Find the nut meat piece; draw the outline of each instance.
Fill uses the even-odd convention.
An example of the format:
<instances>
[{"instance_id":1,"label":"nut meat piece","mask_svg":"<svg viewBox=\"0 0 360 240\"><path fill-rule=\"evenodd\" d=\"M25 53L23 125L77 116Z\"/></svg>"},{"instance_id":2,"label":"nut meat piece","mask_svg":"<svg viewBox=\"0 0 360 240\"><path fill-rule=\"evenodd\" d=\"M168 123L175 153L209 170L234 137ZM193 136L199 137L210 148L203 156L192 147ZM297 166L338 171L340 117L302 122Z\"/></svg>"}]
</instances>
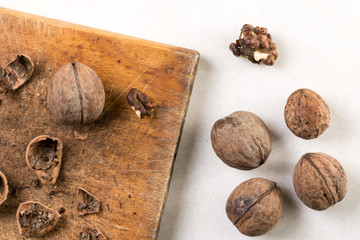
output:
<instances>
[{"instance_id":1,"label":"nut meat piece","mask_svg":"<svg viewBox=\"0 0 360 240\"><path fill-rule=\"evenodd\" d=\"M240 36L236 43L231 43L229 48L235 56L242 56L247 57L250 61L254 63L258 63L262 62L267 65L273 65L279 54L276 49L277 48L276 44L272 42L272 36L268 33L266 28L256 26L255 29L251 24L246 24L242 27Z\"/></svg>"},{"instance_id":2,"label":"nut meat piece","mask_svg":"<svg viewBox=\"0 0 360 240\"><path fill-rule=\"evenodd\" d=\"M90 226L91 225L85 224L84 224L81 229L81 231L79 235L79 240L107 240L106 236L98 229Z\"/></svg>"},{"instance_id":3,"label":"nut meat piece","mask_svg":"<svg viewBox=\"0 0 360 240\"><path fill-rule=\"evenodd\" d=\"M62 160L62 153L63 145L61 140L57 138L46 135L40 135L32 140L28 145L26 151L26 162L29 168L35 172L39 178L42 183L47 184L55 184L58 177L61 166Z\"/></svg>"},{"instance_id":4,"label":"nut meat piece","mask_svg":"<svg viewBox=\"0 0 360 240\"><path fill-rule=\"evenodd\" d=\"M100 211L100 200L92 194L83 188L79 187L78 186L77 193L77 202L78 215L81 216L88 214L97 213Z\"/></svg>"},{"instance_id":5,"label":"nut meat piece","mask_svg":"<svg viewBox=\"0 0 360 240\"><path fill-rule=\"evenodd\" d=\"M243 170L250 170L256 168L265 163L265 162L270 154L272 147L272 142L270 133L264 122L257 116L251 112L243 111L237 111L226 117L218 120L214 124L211 133L211 141L213 149L219 158L226 164L232 167Z\"/></svg>"},{"instance_id":6,"label":"nut meat piece","mask_svg":"<svg viewBox=\"0 0 360 240\"><path fill-rule=\"evenodd\" d=\"M135 88L134 88L130 90L128 96L127 94L127 99L129 104L135 112L139 118L143 118L146 116L153 116L153 112L156 105L155 103L151 103L146 94L142 93L142 92Z\"/></svg>"},{"instance_id":7,"label":"nut meat piece","mask_svg":"<svg viewBox=\"0 0 360 240\"><path fill-rule=\"evenodd\" d=\"M294 171L293 180L294 187L297 195L306 206L315 210L324 210L340 201L345 197L347 190L347 180L345 172L340 163L336 159L325 153L308 153L303 155L297 164Z\"/></svg>"},{"instance_id":8,"label":"nut meat piece","mask_svg":"<svg viewBox=\"0 0 360 240\"><path fill-rule=\"evenodd\" d=\"M24 55L18 55L16 59L9 63L3 68L0 68L0 82L8 89L10 89L14 91L16 90L29 80L32 74L34 69L34 65L29 56L22 54Z\"/></svg>"},{"instance_id":9,"label":"nut meat piece","mask_svg":"<svg viewBox=\"0 0 360 240\"><path fill-rule=\"evenodd\" d=\"M87 123L96 120L102 113L105 103L105 94L104 87L100 78L90 67L78 62L72 62L61 67L55 74L51 80L49 86L47 100L48 108L55 118L61 122L72 123Z\"/></svg>"},{"instance_id":10,"label":"nut meat piece","mask_svg":"<svg viewBox=\"0 0 360 240\"><path fill-rule=\"evenodd\" d=\"M31 201L26 201L28 202L21 203L19 207L16 214L17 222L18 227L21 235L26 238L33 237L39 237L44 235L52 230L56 225L60 217L59 213L55 210L51 209L40 203Z\"/></svg>"},{"instance_id":11,"label":"nut meat piece","mask_svg":"<svg viewBox=\"0 0 360 240\"><path fill-rule=\"evenodd\" d=\"M8 193L9 191L8 186L8 182L6 177L0 170L0 206L7 198Z\"/></svg>"},{"instance_id":12,"label":"nut meat piece","mask_svg":"<svg viewBox=\"0 0 360 240\"><path fill-rule=\"evenodd\" d=\"M285 108L284 115L286 123L289 129L297 136L304 139L311 139L316 138L322 134L329 126L330 118L330 111L326 103L322 97L313 91L308 89L298 89L290 95L287 101Z\"/></svg>"},{"instance_id":13,"label":"nut meat piece","mask_svg":"<svg viewBox=\"0 0 360 240\"><path fill-rule=\"evenodd\" d=\"M226 212L228 217L238 230L245 235L250 236L258 236L264 234L272 229L279 220L282 213L282 200L280 188L275 184L277 183L261 178L253 178L242 183L233 190L228 199L226 205Z\"/></svg>"}]
</instances>

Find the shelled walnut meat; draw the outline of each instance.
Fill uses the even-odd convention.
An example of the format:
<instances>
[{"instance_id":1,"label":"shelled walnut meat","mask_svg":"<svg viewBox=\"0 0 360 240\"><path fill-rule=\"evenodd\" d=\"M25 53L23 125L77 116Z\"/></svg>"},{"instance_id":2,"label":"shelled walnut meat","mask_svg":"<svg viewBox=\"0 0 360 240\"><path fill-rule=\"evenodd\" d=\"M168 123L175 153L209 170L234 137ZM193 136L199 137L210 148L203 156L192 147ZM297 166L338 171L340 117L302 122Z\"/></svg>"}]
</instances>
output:
<instances>
[{"instance_id":1,"label":"shelled walnut meat","mask_svg":"<svg viewBox=\"0 0 360 240\"><path fill-rule=\"evenodd\" d=\"M345 172L340 163L336 159L325 153L307 153L301 157L295 168L293 176L293 183L297 195L306 206L315 210L324 210L340 201L345 197L347 189L347 180Z\"/></svg>"},{"instance_id":2,"label":"shelled walnut meat","mask_svg":"<svg viewBox=\"0 0 360 240\"><path fill-rule=\"evenodd\" d=\"M153 112L155 107L156 107L156 104L151 102L150 101L147 95L143 93L139 90L135 88L132 88L129 92L127 96L127 100L132 109L133 109L138 117L142 119L146 116L153 116Z\"/></svg>"},{"instance_id":3,"label":"shelled walnut meat","mask_svg":"<svg viewBox=\"0 0 360 240\"><path fill-rule=\"evenodd\" d=\"M311 139L316 138L322 134L329 126L330 118L330 111L326 103L323 98L312 90L303 88L304 89L299 89L292 93L289 97L286 104L284 114L286 124L291 131L297 136L304 139Z\"/></svg>"},{"instance_id":4,"label":"shelled walnut meat","mask_svg":"<svg viewBox=\"0 0 360 240\"><path fill-rule=\"evenodd\" d=\"M258 167L264 163L270 154L272 147L271 135L264 122L257 116L251 112L243 111L237 111L224 118L217 120L213 126L211 133L211 141L213 149L219 158L226 164L232 167L243 170L250 170Z\"/></svg>"},{"instance_id":5,"label":"shelled walnut meat","mask_svg":"<svg viewBox=\"0 0 360 240\"><path fill-rule=\"evenodd\" d=\"M273 65L279 54L276 49L277 48L276 44L272 42L272 36L268 33L266 28L262 27L254 27L250 24L246 24L242 27L239 39L234 43L230 44L229 48L233 53L236 57L242 56L247 57L250 61L254 63L258 63L262 62L267 65Z\"/></svg>"},{"instance_id":6,"label":"shelled walnut meat","mask_svg":"<svg viewBox=\"0 0 360 240\"><path fill-rule=\"evenodd\" d=\"M62 162L62 155L63 145L61 140L57 138L46 135L40 135L33 139L28 145L26 151L26 162L29 168L35 172L39 178L42 183L47 184L55 184L57 180L61 166Z\"/></svg>"},{"instance_id":7,"label":"shelled walnut meat","mask_svg":"<svg viewBox=\"0 0 360 240\"><path fill-rule=\"evenodd\" d=\"M90 67L78 62L71 62L61 67L55 74L51 80L49 86L47 100L48 108L55 118L61 122L72 123L87 123L96 120L102 113L105 103L105 94L104 87L100 78Z\"/></svg>"},{"instance_id":8,"label":"shelled walnut meat","mask_svg":"<svg viewBox=\"0 0 360 240\"><path fill-rule=\"evenodd\" d=\"M275 182L262 178L253 178L242 183L233 190L228 199L226 205L226 212L229 219L242 234L249 236L258 236L264 234L272 229L279 220L282 213L282 198L280 189Z\"/></svg>"},{"instance_id":9,"label":"shelled walnut meat","mask_svg":"<svg viewBox=\"0 0 360 240\"><path fill-rule=\"evenodd\" d=\"M7 199L8 191L9 193L8 182L6 176L0 171L0 205Z\"/></svg>"},{"instance_id":10,"label":"shelled walnut meat","mask_svg":"<svg viewBox=\"0 0 360 240\"><path fill-rule=\"evenodd\" d=\"M44 235L51 231L55 227L59 220L60 216L58 212L38 202L29 201L20 204L17 211L16 215L18 227L21 235L26 238L33 237L39 237Z\"/></svg>"}]
</instances>

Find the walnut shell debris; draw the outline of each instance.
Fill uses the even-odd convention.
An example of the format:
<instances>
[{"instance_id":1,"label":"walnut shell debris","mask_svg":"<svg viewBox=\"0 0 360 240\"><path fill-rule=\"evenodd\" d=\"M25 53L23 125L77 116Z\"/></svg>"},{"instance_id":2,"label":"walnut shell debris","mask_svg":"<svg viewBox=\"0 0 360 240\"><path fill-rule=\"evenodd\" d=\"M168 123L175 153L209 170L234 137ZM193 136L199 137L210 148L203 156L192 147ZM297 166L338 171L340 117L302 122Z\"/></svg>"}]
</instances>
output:
<instances>
[{"instance_id":1,"label":"walnut shell debris","mask_svg":"<svg viewBox=\"0 0 360 240\"><path fill-rule=\"evenodd\" d=\"M230 44L229 48L233 53L236 57L242 56L247 57L250 61L254 63L258 63L262 62L267 65L273 65L279 54L276 49L277 48L276 44L272 42L272 36L268 33L266 28L262 27L254 27L250 24L246 24L242 27L239 39L234 43Z\"/></svg>"},{"instance_id":2,"label":"walnut shell debris","mask_svg":"<svg viewBox=\"0 0 360 240\"><path fill-rule=\"evenodd\" d=\"M5 88L10 89L14 91L21 87L24 83L28 81L32 75L34 70L34 65L29 56L22 54L23 55L18 55L14 60L7 64L2 68L0 68L0 80L1 84L3 84Z\"/></svg>"},{"instance_id":3,"label":"walnut shell debris","mask_svg":"<svg viewBox=\"0 0 360 240\"><path fill-rule=\"evenodd\" d=\"M54 75L50 82L48 90L47 101L48 107L53 116L60 122L71 123L87 123L96 120L102 113L105 103L105 94L104 87L100 78L90 67L78 62L72 62L61 67Z\"/></svg>"},{"instance_id":4,"label":"walnut shell debris","mask_svg":"<svg viewBox=\"0 0 360 240\"><path fill-rule=\"evenodd\" d=\"M304 139L311 139L316 138L322 134L329 126L330 118L330 111L326 103L323 98L312 90L303 88L304 89L299 89L292 93L289 97L286 104L284 114L286 124L291 131L297 136Z\"/></svg>"},{"instance_id":5,"label":"walnut shell debris","mask_svg":"<svg viewBox=\"0 0 360 240\"><path fill-rule=\"evenodd\" d=\"M226 117L218 120L214 124L211 133L211 141L213 149L219 158L226 164L232 167L243 170L250 170L256 168L265 163L265 162L270 154L272 147L272 142L270 133L264 122L257 116L251 112L243 111L237 111Z\"/></svg>"},{"instance_id":6,"label":"walnut shell debris","mask_svg":"<svg viewBox=\"0 0 360 240\"><path fill-rule=\"evenodd\" d=\"M242 183L233 190L228 199L226 205L226 212L229 219L242 234L249 236L259 236L271 230L280 219L282 212L282 198L280 189L275 182L262 178L253 178Z\"/></svg>"},{"instance_id":7,"label":"walnut shell debris","mask_svg":"<svg viewBox=\"0 0 360 240\"><path fill-rule=\"evenodd\" d=\"M9 190L8 186L8 182L6 177L0 170L0 205L4 202L6 201Z\"/></svg>"},{"instance_id":8,"label":"walnut shell debris","mask_svg":"<svg viewBox=\"0 0 360 240\"><path fill-rule=\"evenodd\" d=\"M84 188L78 187L77 190L77 205L78 215L81 216L88 214L97 213L100 211L100 201L96 196L92 194Z\"/></svg>"},{"instance_id":9,"label":"walnut shell debris","mask_svg":"<svg viewBox=\"0 0 360 240\"><path fill-rule=\"evenodd\" d=\"M30 201L22 203L18 207L16 215L18 228L21 235L26 238L33 237L39 237L44 235L51 231L55 227L59 220L60 215L57 211L46 206L38 202Z\"/></svg>"},{"instance_id":10,"label":"walnut shell debris","mask_svg":"<svg viewBox=\"0 0 360 240\"><path fill-rule=\"evenodd\" d=\"M28 145L26 151L26 162L28 166L31 170L35 171L41 182L45 184L55 184L58 177L62 162L62 155L63 145L61 140L55 137L51 137L47 135L40 135L33 139Z\"/></svg>"},{"instance_id":11,"label":"walnut shell debris","mask_svg":"<svg viewBox=\"0 0 360 240\"><path fill-rule=\"evenodd\" d=\"M93 227L88 224L84 224L81 229L81 230L79 234L79 240L107 240L106 236L97 228Z\"/></svg>"},{"instance_id":12,"label":"walnut shell debris","mask_svg":"<svg viewBox=\"0 0 360 240\"><path fill-rule=\"evenodd\" d=\"M345 197L347 190L347 179L346 174L340 163L336 159L329 155L324 153L307 153L301 157L295 168L293 176L293 182L294 188L298 197L306 206L315 210L324 210L340 201Z\"/></svg>"}]
</instances>

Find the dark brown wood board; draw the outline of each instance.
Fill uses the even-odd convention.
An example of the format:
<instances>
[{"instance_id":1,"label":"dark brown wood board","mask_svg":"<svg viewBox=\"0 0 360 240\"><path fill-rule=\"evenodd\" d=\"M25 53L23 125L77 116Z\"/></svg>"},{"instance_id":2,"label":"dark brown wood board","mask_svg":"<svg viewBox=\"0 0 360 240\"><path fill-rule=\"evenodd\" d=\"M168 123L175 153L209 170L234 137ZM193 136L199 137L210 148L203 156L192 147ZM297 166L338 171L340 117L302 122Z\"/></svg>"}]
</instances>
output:
<instances>
[{"instance_id":1,"label":"dark brown wood board","mask_svg":"<svg viewBox=\"0 0 360 240\"><path fill-rule=\"evenodd\" d=\"M77 239L81 227L85 222L98 228L111 240L141 239L156 239L160 220L166 199L174 161L186 115L199 58L198 52L64 22L6 9L0 8L0 66L4 65L20 54L25 54L31 57L35 65L34 73L29 81L15 92L0 90L0 169L8 178L10 189L9 197L0 207L0 239L21 239L16 223L16 210L20 203L31 200L40 202L58 211L62 206L65 210L55 230L38 239ZM57 123L48 111L46 103L47 86L54 73L63 65L74 61L82 62L92 68L101 78L105 87L106 99L104 111L98 120L89 124L76 126ZM25 153L27 144L35 137L44 134L61 138L64 145L62 167L56 184L35 186L34 182L38 177L26 166ZM137 88L147 94L150 99L157 104L154 118L139 119L126 101L127 94L131 88ZM77 187L83 187L100 199L101 203L100 213L77 217L76 192ZM85 140L75 139L74 131L89 135Z\"/></svg>"}]
</instances>

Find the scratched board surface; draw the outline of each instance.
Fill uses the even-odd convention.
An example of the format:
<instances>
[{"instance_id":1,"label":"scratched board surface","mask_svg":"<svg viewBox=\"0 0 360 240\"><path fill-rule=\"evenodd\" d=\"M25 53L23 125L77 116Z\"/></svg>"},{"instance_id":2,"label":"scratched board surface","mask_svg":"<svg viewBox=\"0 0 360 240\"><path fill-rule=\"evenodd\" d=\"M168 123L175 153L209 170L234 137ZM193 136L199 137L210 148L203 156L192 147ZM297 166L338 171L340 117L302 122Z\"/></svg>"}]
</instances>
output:
<instances>
[{"instance_id":1,"label":"scratched board surface","mask_svg":"<svg viewBox=\"0 0 360 240\"><path fill-rule=\"evenodd\" d=\"M16 211L19 204L28 200L38 201L58 211L62 206L66 210L55 229L40 239L77 239L81 225L87 223L99 229L110 239L155 239L168 190L173 164L186 114L200 54L195 51L170 46L41 17L0 8L0 65L4 66L19 54L25 54L31 57L35 66L34 72L30 80L15 92L0 90L0 169L7 177L10 188L8 198L0 208L0 239L21 239L16 222ZM81 62L92 68L102 79L106 95L105 110L98 120L90 124L77 126L58 124L48 111L46 103L47 87L54 73L63 65L73 61ZM64 146L62 167L56 185L34 184L37 177L27 166L25 160L26 145L35 137L43 134L54 136L62 139ZM131 88L137 88L145 93L157 105L154 118L139 119L126 101L126 95ZM76 192L77 187L83 187L100 199L101 208L99 213L78 217L77 211ZM74 135L75 131L88 137L84 140L79 140Z\"/></svg>"}]
</instances>

